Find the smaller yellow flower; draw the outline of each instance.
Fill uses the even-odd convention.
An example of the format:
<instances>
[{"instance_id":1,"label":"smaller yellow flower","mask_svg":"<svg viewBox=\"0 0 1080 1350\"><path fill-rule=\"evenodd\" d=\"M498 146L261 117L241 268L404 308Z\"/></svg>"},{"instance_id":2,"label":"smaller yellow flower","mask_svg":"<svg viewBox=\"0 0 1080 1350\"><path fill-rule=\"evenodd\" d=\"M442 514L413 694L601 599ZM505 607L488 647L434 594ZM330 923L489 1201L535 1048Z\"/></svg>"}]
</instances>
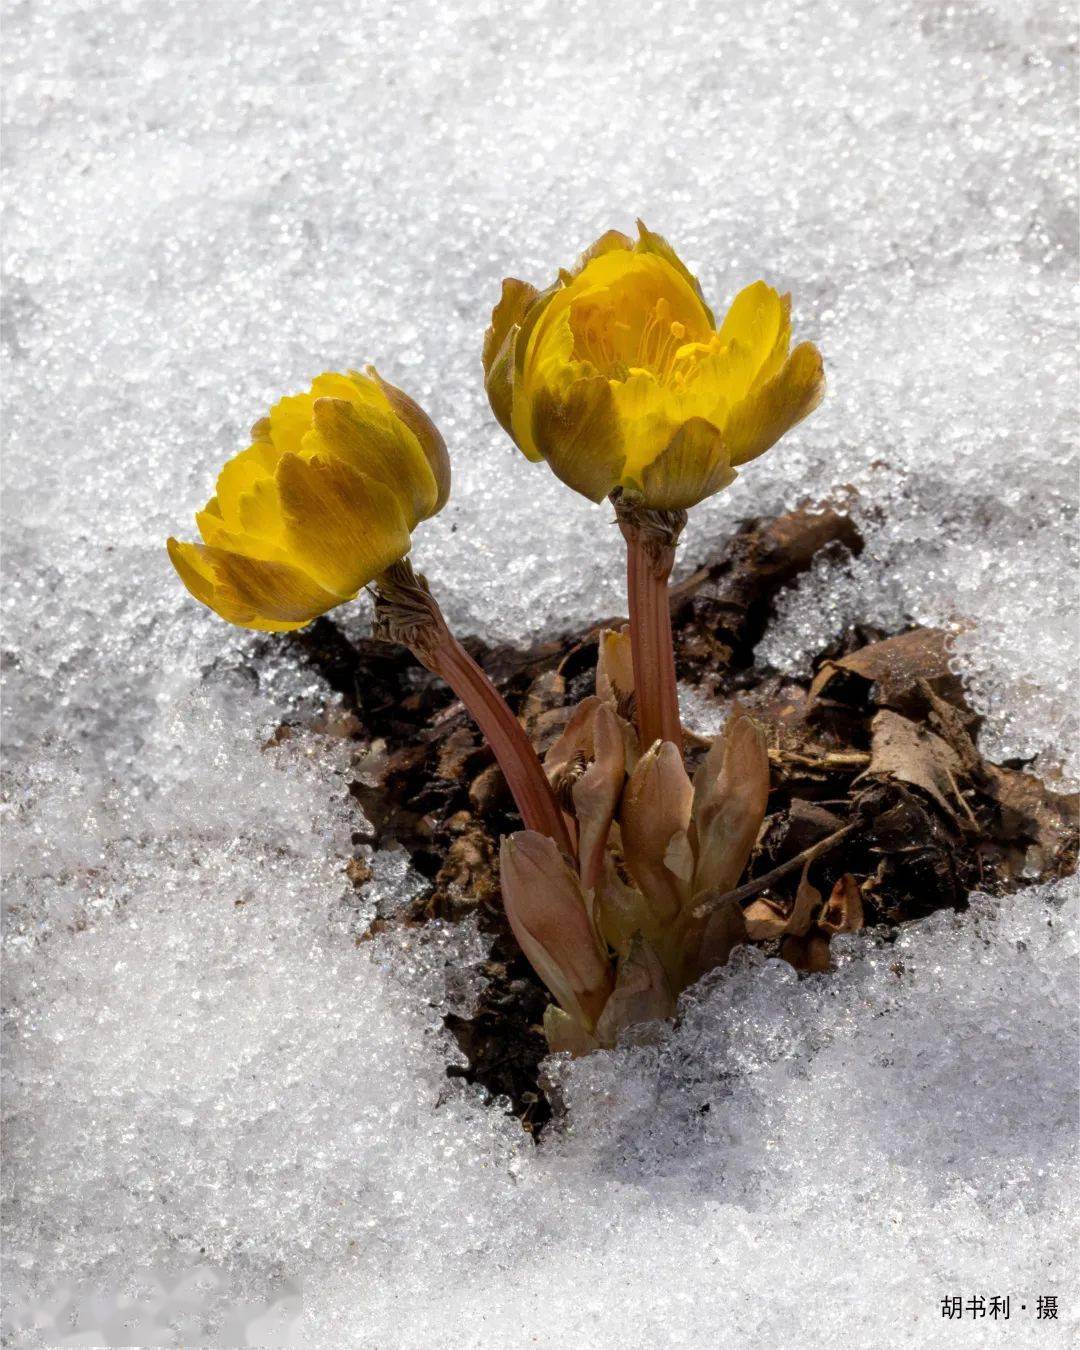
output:
<instances>
[{"instance_id":1,"label":"smaller yellow flower","mask_svg":"<svg viewBox=\"0 0 1080 1350\"><path fill-rule=\"evenodd\" d=\"M719 328L697 282L666 241L638 222L638 240L611 230L586 251L575 267L542 294L526 282L507 278L484 342L485 385L495 416L530 460L547 460L558 478L596 502L619 487L640 497L646 508L684 510L720 490L735 478L735 467L760 455L817 406L825 387L821 358L813 344L803 343L790 352L790 301L761 280L739 292Z\"/></svg>"},{"instance_id":2,"label":"smaller yellow flower","mask_svg":"<svg viewBox=\"0 0 1080 1350\"><path fill-rule=\"evenodd\" d=\"M323 373L306 393L281 399L252 429L253 443L226 464L217 481L216 494L196 517L203 544L168 541L169 556L190 594L234 625L266 631L293 631L350 598L409 551L414 526L441 510L449 495L450 469L445 443L433 423L413 400L368 368L365 373Z\"/></svg>"}]
</instances>

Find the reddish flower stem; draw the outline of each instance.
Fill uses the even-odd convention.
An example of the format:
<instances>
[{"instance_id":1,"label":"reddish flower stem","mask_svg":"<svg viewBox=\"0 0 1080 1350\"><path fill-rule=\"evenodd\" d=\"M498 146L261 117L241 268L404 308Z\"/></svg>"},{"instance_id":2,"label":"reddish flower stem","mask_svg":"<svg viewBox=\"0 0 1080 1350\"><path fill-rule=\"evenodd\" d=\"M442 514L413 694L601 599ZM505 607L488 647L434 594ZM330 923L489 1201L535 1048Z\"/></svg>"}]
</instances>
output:
<instances>
[{"instance_id":1,"label":"reddish flower stem","mask_svg":"<svg viewBox=\"0 0 1080 1350\"><path fill-rule=\"evenodd\" d=\"M620 526L627 545L627 579L631 642L635 684L636 717L641 745L644 749L658 739L672 742L682 751L682 739L670 614L668 583L674 560L676 531L668 543L654 529L643 527L635 518L620 513Z\"/></svg>"},{"instance_id":2,"label":"reddish flower stem","mask_svg":"<svg viewBox=\"0 0 1080 1350\"><path fill-rule=\"evenodd\" d=\"M377 578L375 631L378 636L405 644L425 667L446 681L473 718L497 759L526 827L546 835L572 860L575 855L564 817L547 776L521 724L479 665L473 660L449 630L424 578L415 574L407 559L403 559Z\"/></svg>"},{"instance_id":3,"label":"reddish flower stem","mask_svg":"<svg viewBox=\"0 0 1080 1350\"><path fill-rule=\"evenodd\" d=\"M499 763L526 827L549 836L569 858L574 856L564 817L545 772L522 726L484 672L447 630L445 641L433 653L435 659L428 667L445 680L472 716Z\"/></svg>"}]
</instances>

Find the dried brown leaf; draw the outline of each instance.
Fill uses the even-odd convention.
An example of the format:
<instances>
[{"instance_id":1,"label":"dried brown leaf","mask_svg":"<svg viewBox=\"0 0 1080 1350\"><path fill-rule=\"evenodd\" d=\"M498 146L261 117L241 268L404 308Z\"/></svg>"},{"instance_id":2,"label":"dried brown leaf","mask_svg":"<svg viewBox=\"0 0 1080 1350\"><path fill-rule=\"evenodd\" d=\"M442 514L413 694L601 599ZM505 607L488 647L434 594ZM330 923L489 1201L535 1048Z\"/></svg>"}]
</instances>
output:
<instances>
[{"instance_id":1,"label":"dried brown leaf","mask_svg":"<svg viewBox=\"0 0 1080 1350\"><path fill-rule=\"evenodd\" d=\"M863 926L864 920L861 889L854 876L846 872L836 882L818 922L818 927L830 935L839 933L859 931Z\"/></svg>"},{"instance_id":2,"label":"dried brown leaf","mask_svg":"<svg viewBox=\"0 0 1080 1350\"><path fill-rule=\"evenodd\" d=\"M919 788L930 796L950 819L956 819L952 801L956 801L955 778L963 773L959 758L953 748L934 733L885 708L876 714L871 725L872 741L870 766L861 778L871 777L899 781Z\"/></svg>"},{"instance_id":3,"label":"dried brown leaf","mask_svg":"<svg viewBox=\"0 0 1080 1350\"><path fill-rule=\"evenodd\" d=\"M808 694L811 702L819 698L840 670L863 677L877 686L876 702L880 704L902 704L917 686L920 679L946 687L956 687L956 678L949 669L948 635L939 629L917 628L907 632L863 647L837 660L825 662L812 683Z\"/></svg>"}]
</instances>

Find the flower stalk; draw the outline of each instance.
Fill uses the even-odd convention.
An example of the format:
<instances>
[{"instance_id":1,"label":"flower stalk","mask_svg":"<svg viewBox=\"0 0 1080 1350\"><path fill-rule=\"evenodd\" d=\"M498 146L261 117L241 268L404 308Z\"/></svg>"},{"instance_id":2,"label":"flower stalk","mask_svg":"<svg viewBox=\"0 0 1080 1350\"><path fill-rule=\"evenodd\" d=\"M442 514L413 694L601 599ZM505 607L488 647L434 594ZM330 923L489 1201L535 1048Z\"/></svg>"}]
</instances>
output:
<instances>
[{"instance_id":1,"label":"flower stalk","mask_svg":"<svg viewBox=\"0 0 1080 1350\"><path fill-rule=\"evenodd\" d=\"M574 855L564 815L549 781L523 727L485 673L451 633L423 575L417 574L406 557L389 567L376 579L374 631L378 637L406 645L423 665L446 682L467 709L487 741L505 777L526 827L550 838L567 857Z\"/></svg>"},{"instance_id":2,"label":"flower stalk","mask_svg":"<svg viewBox=\"0 0 1080 1350\"><path fill-rule=\"evenodd\" d=\"M616 491L612 496L618 522L627 545L627 588L636 697L637 724L641 747L648 747L658 740L671 742L681 750L682 742L672 635L668 584L674 561L676 544L687 518L685 510L670 511L647 508L631 494Z\"/></svg>"}]
</instances>

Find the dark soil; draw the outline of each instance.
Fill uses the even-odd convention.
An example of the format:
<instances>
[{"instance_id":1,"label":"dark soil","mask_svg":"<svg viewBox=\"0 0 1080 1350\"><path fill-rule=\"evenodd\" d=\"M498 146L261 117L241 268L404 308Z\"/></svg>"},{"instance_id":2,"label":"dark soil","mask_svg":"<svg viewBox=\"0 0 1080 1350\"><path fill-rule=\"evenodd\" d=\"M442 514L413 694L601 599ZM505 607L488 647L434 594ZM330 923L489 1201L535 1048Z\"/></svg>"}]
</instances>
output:
<instances>
[{"instance_id":1,"label":"dark soil","mask_svg":"<svg viewBox=\"0 0 1080 1350\"><path fill-rule=\"evenodd\" d=\"M773 776L768 815L745 879L753 880L850 822L857 827L813 866L813 882L825 894L847 872L861 884L866 924L897 925L942 908L962 909L972 888L999 894L1076 870L1078 798L1055 794L1017 764L990 765L975 750L979 722L949 666L946 634L917 628L898 635L860 627L818 655L813 681L793 680L752 668L754 648L767 627L777 593L806 569L819 551L859 553L862 540L844 511L826 506L748 522L708 562L671 592L678 674L722 702L736 693L768 730ZM498 836L522 826L500 772L465 712L445 686L421 668L406 649L371 640L352 645L327 617L286 640L344 697L332 729L359 742L376 774L351 789L371 828L359 821L355 844L400 844L430 884L424 894L390 919L377 919L372 929L476 916L492 947L482 969L487 984L475 1016L445 1018L468 1064L446 1070L509 1102L525 1127L537 1133L553 1113L537 1073L547 1048L539 1026L549 997L521 954L502 914L497 867ZM524 650L465 642L524 722L541 754L559 733L572 706L593 689L598 633L610 620ZM767 892L780 902L792 898L798 870ZM359 888L371 874L358 856L349 870ZM686 749L691 768L706 744L688 735Z\"/></svg>"}]
</instances>

